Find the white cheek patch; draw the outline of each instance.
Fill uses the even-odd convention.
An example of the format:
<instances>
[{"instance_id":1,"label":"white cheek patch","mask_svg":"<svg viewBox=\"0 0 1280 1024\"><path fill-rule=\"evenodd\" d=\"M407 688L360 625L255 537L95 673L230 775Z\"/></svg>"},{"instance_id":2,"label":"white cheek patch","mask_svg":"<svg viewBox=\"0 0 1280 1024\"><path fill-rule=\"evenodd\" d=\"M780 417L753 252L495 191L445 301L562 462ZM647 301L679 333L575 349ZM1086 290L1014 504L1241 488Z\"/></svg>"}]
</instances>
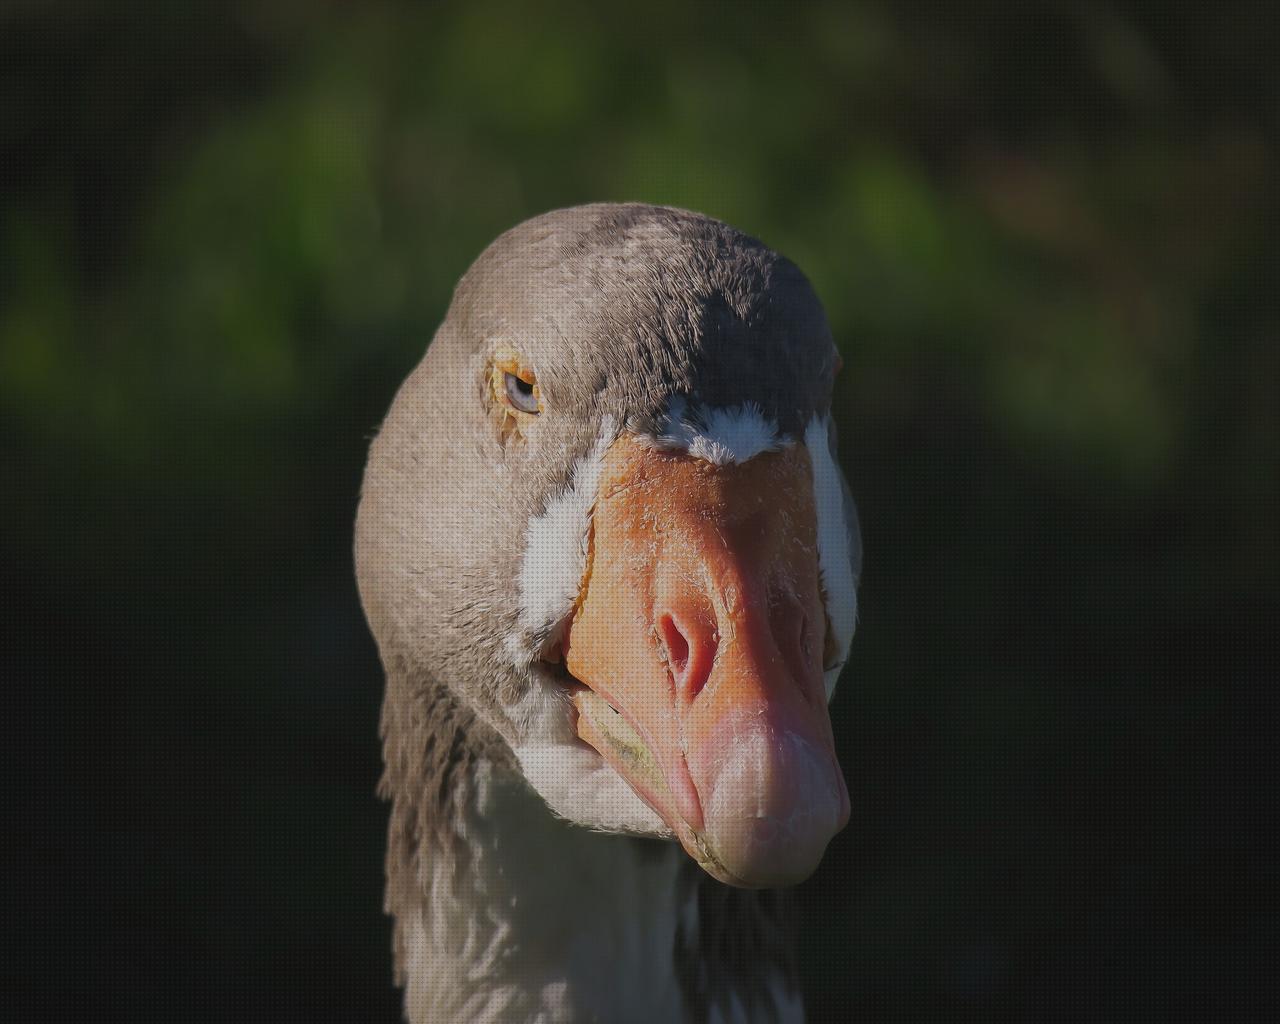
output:
<instances>
[{"instance_id":1,"label":"white cheek patch","mask_svg":"<svg viewBox=\"0 0 1280 1024\"><path fill-rule=\"evenodd\" d=\"M549 633L571 612L578 596L586 565L587 539L605 453L618 435L612 417L605 417L599 437L589 452L575 465L567 488L548 502L542 514L530 520L525 537L525 548L519 576L519 624L524 630L537 634ZM528 663L530 654L517 637L507 637L507 649L516 663Z\"/></svg>"},{"instance_id":2,"label":"white cheek patch","mask_svg":"<svg viewBox=\"0 0 1280 1024\"><path fill-rule=\"evenodd\" d=\"M779 436L776 423L766 417L757 405L750 403L731 408L702 409L686 415L686 402L678 397L671 400L663 433L656 438L649 435L640 435L640 440L651 447L666 450L683 451L695 457L716 465L743 463L762 453L780 450L789 443Z\"/></svg>"},{"instance_id":3,"label":"white cheek patch","mask_svg":"<svg viewBox=\"0 0 1280 1024\"><path fill-rule=\"evenodd\" d=\"M857 603L850 531L851 518L846 508L841 472L832 455L829 439L829 421L827 417L815 417L806 428L804 440L809 452L813 473L814 498L816 509L820 575L828 619L836 642L836 661L825 673L827 695L830 700L840 672L847 658L856 625Z\"/></svg>"}]
</instances>

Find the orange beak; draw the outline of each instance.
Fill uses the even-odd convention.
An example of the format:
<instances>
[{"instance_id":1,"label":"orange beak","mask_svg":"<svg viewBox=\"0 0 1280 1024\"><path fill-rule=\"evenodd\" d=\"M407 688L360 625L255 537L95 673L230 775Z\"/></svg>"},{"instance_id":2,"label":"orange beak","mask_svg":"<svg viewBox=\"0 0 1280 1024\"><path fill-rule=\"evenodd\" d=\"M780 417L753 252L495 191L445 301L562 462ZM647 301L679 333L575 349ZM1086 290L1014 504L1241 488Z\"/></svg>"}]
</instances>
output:
<instances>
[{"instance_id":1,"label":"orange beak","mask_svg":"<svg viewBox=\"0 0 1280 1024\"><path fill-rule=\"evenodd\" d=\"M757 456L744 464L717 466L682 453L655 451L624 435L606 452L594 517L586 583L564 644L566 667L585 688L574 693L579 736L598 751L673 830L688 853L712 875L729 884L751 888L795 884L815 870L829 841L849 820L849 797L835 754L823 680L826 619L820 587L813 488L808 454L803 445Z\"/></svg>"}]
</instances>

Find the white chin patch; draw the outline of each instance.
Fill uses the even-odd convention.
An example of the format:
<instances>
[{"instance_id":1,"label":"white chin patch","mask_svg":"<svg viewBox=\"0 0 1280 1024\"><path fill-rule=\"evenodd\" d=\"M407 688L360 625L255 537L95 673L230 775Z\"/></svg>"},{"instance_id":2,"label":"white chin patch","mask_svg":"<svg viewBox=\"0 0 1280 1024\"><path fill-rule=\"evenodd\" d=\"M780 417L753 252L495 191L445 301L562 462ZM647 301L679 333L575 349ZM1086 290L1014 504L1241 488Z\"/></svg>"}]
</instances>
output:
<instances>
[{"instance_id":1,"label":"white chin patch","mask_svg":"<svg viewBox=\"0 0 1280 1024\"><path fill-rule=\"evenodd\" d=\"M846 508L841 473L831 451L828 417L814 417L806 429L804 438L813 470L814 497L816 510L820 574L827 614L837 650L835 663L824 673L827 695L829 701L847 657L856 625L857 605L852 539L850 533L852 518Z\"/></svg>"},{"instance_id":2,"label":"white chin patch","mask_svg":"<svg viewBox=\"0 0 1280 1024\"><path fill-rule=\"evenodd\" d=\"M580 742L571 745L559 743L529 743L516 749L515 753L526 779L556 814L577 824L607 832L621 832L670 838L672 833L662 820L596 752Z\"/></svg>"},{"instance_id":3,"label":"white chin patch","mask_svg":"<svg viewBox=\"0 0 1280 1024\"><path fill-rule=\"evenodd\" d=\"M620 832L668 838L672 831L617 772L597 752L576 736L572 726L573 717L567 694L536 676L526 696L510 712L524 740L513 750L526 780L556 815L582 826L608 832Z\"/></svg>"},{"instance_id":4,"label":"white chin patch","mask_svg":"<svg viewBox=\"0 0 1280 1024\"><path fill-rule=\"evenodd\" d=\"M651 447L663 450L681 451L716 465L743 463L762 453L780 450L789 443L779 436L776 423L765 417L761 409L752 403L730 408L700 409L688 410L686 401L678 396L670 401L665 428L659 436L639 435L641 441Z\"/></svg>"}]
</instances>

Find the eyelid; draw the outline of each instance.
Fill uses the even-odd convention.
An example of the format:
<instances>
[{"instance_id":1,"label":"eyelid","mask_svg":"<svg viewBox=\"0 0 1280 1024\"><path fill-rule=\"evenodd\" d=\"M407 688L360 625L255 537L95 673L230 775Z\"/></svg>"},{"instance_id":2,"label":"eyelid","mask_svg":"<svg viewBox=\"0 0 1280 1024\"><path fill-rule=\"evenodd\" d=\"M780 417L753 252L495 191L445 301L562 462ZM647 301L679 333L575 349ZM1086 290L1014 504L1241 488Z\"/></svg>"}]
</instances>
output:
<instances>
[{"instance_id":1,"label":"eyelid","mask_svg":"<svg viewBox=\"0 0 1280 1024\"><path fill-rule=\"evenodd\" d=\"M492 364L499 372L510 373L529 383L536 383L536 375L531 366L527 364L519 353L512 349L503 347L496 350L492 357Z\"/></svg>"}]
</instances>

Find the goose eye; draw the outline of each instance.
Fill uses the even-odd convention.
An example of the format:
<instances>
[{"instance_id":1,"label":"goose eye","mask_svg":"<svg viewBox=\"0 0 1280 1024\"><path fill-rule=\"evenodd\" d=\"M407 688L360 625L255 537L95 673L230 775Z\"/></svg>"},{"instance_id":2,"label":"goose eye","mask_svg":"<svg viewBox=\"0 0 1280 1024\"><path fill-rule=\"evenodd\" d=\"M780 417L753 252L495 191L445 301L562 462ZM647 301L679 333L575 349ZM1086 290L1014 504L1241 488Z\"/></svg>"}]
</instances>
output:
<instances>
[{"instance_id":1,"label":"goose eye","mask_svg":"<svg viewBox=\"0 0 1280 1024\"><path fill-rule=\"evenodd\" d=\"M528 381L514 373L504 372L504 384L506 397L511 406L519 411L536 415L540 410L538 398L532 381Z\"/></svg>"}]
</instances>

